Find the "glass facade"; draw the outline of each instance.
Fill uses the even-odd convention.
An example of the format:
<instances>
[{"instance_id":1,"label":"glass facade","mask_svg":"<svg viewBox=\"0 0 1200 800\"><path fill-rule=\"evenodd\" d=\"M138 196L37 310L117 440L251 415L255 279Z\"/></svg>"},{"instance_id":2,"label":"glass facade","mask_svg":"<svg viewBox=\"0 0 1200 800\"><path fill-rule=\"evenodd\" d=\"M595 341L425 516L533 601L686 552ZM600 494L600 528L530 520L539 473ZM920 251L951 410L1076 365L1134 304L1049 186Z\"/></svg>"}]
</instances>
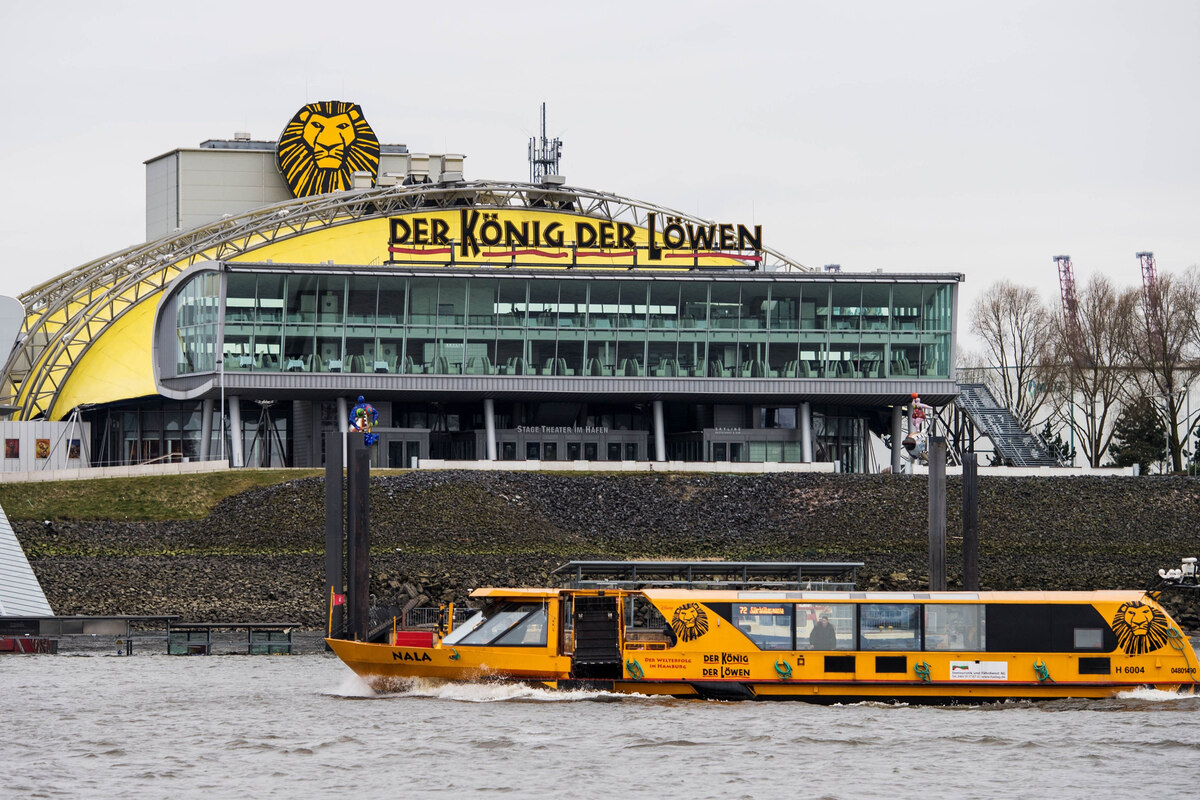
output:
<instances>
[{"instance_id":1,"label":"glass facade","mask_svg":"<svg viewBox=\"0 0 1200 800\"><path fill-rule=\"evenodd\" d=\"M147 463L176 463L200 459L203 450L204 406L201 401L171 401L147 400L93 412L89 419L93 426L90 450L97 465L127 465ZM241 430L229 433L240 436L247 466L282 467L290 464L288 449L290 424L288 416L280 406L266 407L244 402L241 406ZM215 460L220 453L230 453L232 445L227 437L223 446L220 440L222 422L221 409L214 404L209 421L208 457Z\"/></svg>"},{"instance_id":2,"label":"glass facade","mask_svg":"<svg viewBox=\"0 0 1200 800\"><path fill-rule=\"evenodd\" d=\"M171 298L172 310L175 317L179 351L178 370L181 374L189 372L209 372L216 369L216 357L215 346L220 315L219 302L219 274L212 272L202 272L193 278Z\"/></svg>"},{"instance_id":3,"label":"glass facade","mask_svg":"<svg viewBox=\"0 0 1200 800\"><path fill-rule=\"evenodd\" d=\"M223 353L225 370L463 375L797 378L949 378L954 290L953 281L914 283L852 281L675 279L661 276L639 279L604 276L551 277L319 275L296 273L230 271L226 287ZM219 284L217 273L203 272L173 296L178 345L178 375L214 370Z\"/></svg>"}]
</instances>

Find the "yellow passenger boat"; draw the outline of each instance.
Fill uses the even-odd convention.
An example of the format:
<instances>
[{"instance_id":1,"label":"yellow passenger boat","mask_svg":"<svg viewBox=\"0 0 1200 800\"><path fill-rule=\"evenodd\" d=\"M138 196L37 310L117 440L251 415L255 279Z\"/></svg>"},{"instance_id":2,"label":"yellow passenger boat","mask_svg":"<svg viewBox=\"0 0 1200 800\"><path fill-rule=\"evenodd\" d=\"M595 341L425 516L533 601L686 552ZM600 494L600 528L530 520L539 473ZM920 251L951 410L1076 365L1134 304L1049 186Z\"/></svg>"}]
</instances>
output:
<instances>
[{"instance_id":1,"label":"yellow passenger boat","mask_svg":"<svg viewBox=\"0 0 1200 800\"><path fill-rule=\"evenodd\" d=\"M561 689L596 688L613 692L723 699L791 699L830 703L870 700L941 703L1020 699L1101 698L1139 687L1193 693L1198 683L1197 656L1185 633L1157 601L1158 591L875 592L854 590L810 577L815 565L690 562L574 562L561 569L576 574L572 586L540 589L482 588L470 595L481 608L450 632L397 632L382 644L330 638L327 643L352 670L378 689L393 688L399 678L429 678L456 681L523 681ZM1194 558L1189 579L1167 573L1166 585L1196 585ZM758 578L795 573L787 583Z\"/></svg>"}]
</instances>

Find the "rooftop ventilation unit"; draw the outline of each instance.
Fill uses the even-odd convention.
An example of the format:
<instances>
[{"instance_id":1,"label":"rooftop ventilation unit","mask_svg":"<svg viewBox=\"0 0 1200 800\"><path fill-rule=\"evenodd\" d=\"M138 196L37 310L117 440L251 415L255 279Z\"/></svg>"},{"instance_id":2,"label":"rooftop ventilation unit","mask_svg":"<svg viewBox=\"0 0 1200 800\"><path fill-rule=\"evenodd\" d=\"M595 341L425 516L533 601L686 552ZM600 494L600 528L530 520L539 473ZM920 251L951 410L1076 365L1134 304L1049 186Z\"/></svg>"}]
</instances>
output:
<instances>
[{"instance_id":1,"label":"rooftop ventilation unit","mask_svg":"<svg viewBox=\"0 0 1200 800\"><path fill-rule=\"evenodd\" d=\"M430 155L422 153L411 153L408 159L408 172L405 184L421 184L429 182L430 162Z\"/></svg>"},{"instance_id":2,"label":"rooftop ventilation unit","mask_svg":"<svg viewBox=\"0 0 1200 800\"><path fill-rule=\"evenodd\" d=\"M441 173L439 179L443 183L458 182L463 180L464 164L465 156L461 154L446 154L441 157L442 165Z\"/></svg>"}]
</instances>

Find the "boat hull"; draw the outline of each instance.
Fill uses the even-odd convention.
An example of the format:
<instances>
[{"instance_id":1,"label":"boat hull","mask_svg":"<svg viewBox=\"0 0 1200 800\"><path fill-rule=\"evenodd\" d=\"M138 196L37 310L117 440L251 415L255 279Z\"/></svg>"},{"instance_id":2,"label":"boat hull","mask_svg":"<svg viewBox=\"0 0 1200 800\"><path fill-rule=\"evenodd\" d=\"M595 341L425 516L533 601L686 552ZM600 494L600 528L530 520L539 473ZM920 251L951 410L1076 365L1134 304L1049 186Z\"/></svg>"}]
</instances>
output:
<instances>
[{"instance_id":1,"label":"boat hull","mask_svg":"<svg viewBox=\"0 0 1200 800\"><path fill-rule=\"evenodd\" d=\"M561 690L589 690L628 694L721 700L787 700L829 704L870 701L936 704L971 704L1017 700L1039 701L1074 698L1101 699L1143 687L1168 692L1195 694L1196 684L1175 682L980 682L776 679L772 680L673 680L624 678L609 680L571 678L570 658L555 656L533 657L500 652L496 648L410 647L327 639L328 644L346 665L377 691L393 691L414 678L458 682L517 682Z\"/></svg>"},{"instance_id":2,"label":"boat hull","mask_svg":"<svg viewBox=\"0 0 1200 800\"><path fill-rule=\"evenodd\" d=\"M508 680L543 682L570 678L570 658L539 653L515 652L513 648L471 648L437 647L427 648L368 643L326 638L327 644L348 667L369 683L374 684L380 679L425 678L459 681Z\"/></svg>"}]
</instances>

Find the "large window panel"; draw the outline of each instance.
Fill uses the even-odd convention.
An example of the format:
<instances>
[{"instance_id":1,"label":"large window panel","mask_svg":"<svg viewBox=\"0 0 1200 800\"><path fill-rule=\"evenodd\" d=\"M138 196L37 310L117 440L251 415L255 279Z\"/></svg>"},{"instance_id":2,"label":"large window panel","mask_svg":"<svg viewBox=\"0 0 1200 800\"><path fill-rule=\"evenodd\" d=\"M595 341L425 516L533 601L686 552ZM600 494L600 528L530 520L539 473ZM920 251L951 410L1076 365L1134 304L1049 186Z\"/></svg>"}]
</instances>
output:
<instances>
[{"instance_id":1,"label":"large window panel","mask_svg":"<svg viewBox=\"0 0 1200 800\"><path fill-rule=\"evenodd\" d=\"M752 330L765 330L768 325L769 303L769 284L761 282L745 282L740 285L740 300L739 327Z\"/></svg>"},{"instance_id":2,"label":"large window panel","mask_svg":"<svg viewBox=\"0 0 1200 800\"><path fill-rule=\"evenodd\" d=\"M737 283L727 282L717 282L710 287L710 316L708 377L734 377L738 375L740 359L737 331L740 317L740 288Z\"/></svg>"},{"instance_id":3,"label":"large window panel","mask_svg":"<svg viewBox=\"0 0 1200 800\"><path fill-rule=\"evenodd\" d=\"M489 327L496 325L498 294L497 280L493 279L475 278L470 280L468 284L467 315L466 323L470 326Z\"/></svg>"},{"instance_id":4,"label":"large window panel","mask_svg":"<svg viewBox=\"0 0 1200 800\"><path fill-rule=\"evenodd\" d=\"M935 604L931 603L924 606L925 629L925 650L984 651L986 647L985 631L986 627L985 606L981 604Z\"/></svg>"},{"instance_id":5,"label":"large window panel","mask_svg":"<svg viewBox=\"0 0 1200 800\"><path fill-rule=\"evenodd\" d=\"M498 282L496 310L497 316L497 324L502 327L524 328L526 324L528 293L528 280L502 280Z\"/></svg>"},{"instance_id":6,"label":"large window panel","mask_svg":"<svg viewBox=\"0 0 1200 800\"><path fill-rule=\"evenodd\" d=\"M618 328L620 286L619 282L598 280L591 283L588 307L588 328L599 332Z\"/></svg>"},{"instance_id":7,"label":"large window panel","mask_svg":"<svg viewBox=\"0 0 1200 800\"><path fill-rule=\"evenodd\" d=\"M823 650L855 650L855 605L846 603L800 603L795 606L796 645L798 649Z\"/></svg>"},{"instance_id":8,"label":"large window panel","mask_svg":"<svg viewBox=\"0 0 1200 800\"><path fill-rule=\"evenodd\" d=\"M807 331L818 330L827 330L830 326L830 286L826 284L805 284L803 291L800 312L800 328Z\"/></svg>"},{"instance_id":9,"label":"large window panel","mask_svg":"<svg viewBox=\"0 0 1200 800\"><path fill-rule=\"evenodd\" d=\"M845 284L839 283L833 285L831 291L831 328L835 331L858 331L861 325L862 317L862 286L857 284Z\"/></svg>"},{"instance_id":10,"label":"large window panel","mask_svg":"<svg viewBox=\"0 0 1200 800\"><path fill-rule=\"evenodd\" d=\"M557 340L556 334L559 298L559 281L548 279L532 279L529 286L528 316L529 328L528 334L530 367L534 370L531 374L547 376L559 376L565 374L565 364L558 363L556 354Z\"/></svg>"},{"instance_id":11,"label":"large window panel","mask_svg":"<svg viewBox=\"0 0 1200 800\"><path fill-rule=\"evenodd\" d=\"M342 276L321 276L319 280L318 321L320 325L341 325L344 319L346 296L346 278Z\"/></svg>"},{"instance_id":12,"label":"large window panel","mask_svg":"<svg viewBox=\"0 0 1200 800\"><path fill-rule=\"evenodd\" d=\"M888 331L890 326L891 298L891 284L870 284L862 286L862 331Z\"/></svg>"},{"instance_id":13,"label":"large window panel","mask_svg":"<svg viewBox=\"0 0 1200 800\"><path fill-rule=\"evenodd\" d=\"M467 280L459 278L444 278L439 281L437 308L437 325L442 326L463 326L466 322L466 298Z\"/></svg>"},{"instance_id":14,"label":"large window panel","mask_svg":"<svg viewBox=\"0 0 1200 800\"><path fill-rule=\"evenodd\" d=\"M378 279L374 276L349 276L347 283L345 345L341 372L369 373L376 371L376 323L378 300ZM383 362L381 371L389 371Z\"/></svg>"},{"instance_id":15,"label":"large window panel","mask_svg":"<svg viewBox=\"0 0 1200 800\"><path fill-rule=\"evenodd\" d=\"M617 346L615 375L628 377L645 376L647 340L645 330L619 330L617 334Z\"/></svg>"},{"instance_id":16,"label":"large window panel","mask_svg":"<svg viewBox=\"0 0 1200 800\"><path fill-rule=\"evenodd\" d=\"M920 650L920 606L915 604L881 603L863 603L860 607L859 650Z\"/></svg>"},{"instance_id":17,"label":"large window panel","mask_svg":"<svg viewBox=\"0 0 1200 800\"><path fill-rule=\"evenodd\" d=\"M602 329L589 331L586 346L586 354L583 374L591 377L613 376L616 365L616 354L617 350L616 331Z\"/></svg>"},{"instance_id":18,"label":"large window panel","mask_svg":"<svg viewBox=\"0 0 1200 800\"><path fill-rule=\"evenodd\" d=\"M443 640L443 645L463 646L499 644L503 638L506 645L533 644L522 641L515 641L505 638L510 636L523 639L528 632L537 638L536 627L539 616L542 621L541 644L545 643L545 628L546 608L543 603L525 603L507 601L494 604L469 619L457 628Z\"/></svg>"},{"instance_id":19,"label":"large window panel","mask_svg":"<svg viewBox=\"0 0 1200 800\"><path fill-rule=\"evenodd\" d=\"M225 319L227 324L237 322L251 322L255 320L256 297L256 275L251 273L229 273L227 277L226 290L226 306Z\"/></svg>"},{"instance_id":20,"label":"large window panel","mask_svg":"<svg viewBox=\"0 0 1200 800\"><path fill-rule=\"evenodd\" d=\"M681 314L679 324L682 329L695 328L702 329L708 327L708 297L709 287L707 283L689 281L681 284L679 301Z\"/></svg>"},{"instance_id":21,"label":"large window panel","mask_svg":"<svg viewBox=\"0 0 1200 800\"><path fill-rule=\"evenodd\" d=\"M435 374L462 374L468 357L465 344L465 328L461 327L438 328L438 332L433 349L426 348L425 354L429 365L428 373ZM474 355L486 354L486 347L484 347Z\"/></svg>"},{"instance_id":22,"label":"large window panel","mask_svg":"<svg viewBox=\"0 0 1200 800\"><path fill-rule=\"evenodd\" d=\"M316 320L318 281L318 276L297 274L287 276L286 301L286 319L288 323L296 324L301 323L314 324Z\"/></svg>"},{"instance_id":23,"label":"large window panel","mask_svg":"<svg viewBox=\"0 0 1200 800\"><path fill-rule=\"evenodd\" d=\"M892 331L915 331L921 328L921 319L923 286L919 284L896 284L892 290L891 327Z\"/></svg>"},{"instance_id":24,"label":"large window panel","mask_svg":"<svg viewBox=\"0 0 1200 800\"><path fill-rule=\"evenodd\" d=\"M952 285L926 285L924 289L924 308L923 315L924 329L929 331L947 332L951 330L953 289Z\"/></svg>"},{"instance_id":25,"label":"large window panel","mask_svg":"<svg viewBox=\"0 0 1200 800\"><path fill-rule=\"evenodd\" d=\"M776 283L771 286L768 317L769 321L769 326L772 331L793 331L798 330L803 296L804 285L799 283L792 284Z\"/></svg>"},{"instance_id":26,"label":"large window panel","mask_svg":"<svg viewBox=\"0 0 1200 800\"><path fill-rule=\"evenodd\" d=\"M650 283L649 308L649 324L652 329L663 328L677 328L679 319L679 296L680 288L677 283L666 281Z\"/></svg>"},{"instance_id":27,"label":"large window panel","mask_svg":"<svg viewBox=\"0 0 1200 800\"><path fill-rule=\"evenodd\" d=\"M733 624L761 650L793 650L793 608L792 604L747 602L733 604Z\"/></svg>"},{"instance_id":28,"label":"large window panel","mask_svg":"<svg viewBox=\"0 0 1200 800\"><path fill-rule=\"evenodd\" d=\"M380 278L379 287L378 318L378 325L404 325L407 303L407 278L385 276Z\"/></svg>"},{"instance_id":29,"label":"large window panel","mask_svg":"<svg viewBox=\"0 0 1200 800\"><path fill-rule=\"evenodd\" d=\"M386 276L379 279L379 294L377 318L377 340L372 361L372 371L380 371L376 362L382 362L389 373L401 372L405 330L403 326L406 314L407 280L402 278Z\"/></svg>"},{"instance_id":30,"label":"large window panel","mask_svg":"<svg viewBox=\"0 0 1200 800\"><path fill-rule=\"evenodd\" d=\"M547 279L534 279L529 282L528 323L531 329L537 327L554 329L557 325L557 321L559 297L559 281Z\"/></svg>"},{"instance_id":31,"label":"large window panel","mask_svg":"<svg viewBox=\"0 0 1200 800\"><path fill-rule=\"evenodd\" d=\"M645 329L648 324L648 311L647 296L649 287L647 283L639 281L622 281L620 286L619 315L619 327L623 329Z\"/></svg>"},{"instance_id":32,"label":"large window panel","mask_svg":"<svg viewBox=\"0 0 1200 800\"><path fill-rule=\"evenodd\" d=\"M559 292L558 311L558 325L560 329L578 330L586 327L587 310L588 282L581 280L561 281Z\"/></svg>"},{"instance_id":33,"label":"large window panel","mask_svg":"<svg viewBox=\"0 0 1200 800\"><path fill-rule=\"evenodd\" d=\"M710 298L709 318L711 327L715 329L736 329L739 325L741 309L739 284L730 282L719 282L711 285L710 290Z\"/></svg>"},{"instance_id":34,"label":"large window panel","mask_svg":"<svg viewBox=\"0 0 1200 800\"><path fill-rule=\"evenodd\" d=\"M412 278L409 285L408 323L411 332L420 335L432 335L436 322L438 298L437 278Z\"/></svg>"}]
</instances>

